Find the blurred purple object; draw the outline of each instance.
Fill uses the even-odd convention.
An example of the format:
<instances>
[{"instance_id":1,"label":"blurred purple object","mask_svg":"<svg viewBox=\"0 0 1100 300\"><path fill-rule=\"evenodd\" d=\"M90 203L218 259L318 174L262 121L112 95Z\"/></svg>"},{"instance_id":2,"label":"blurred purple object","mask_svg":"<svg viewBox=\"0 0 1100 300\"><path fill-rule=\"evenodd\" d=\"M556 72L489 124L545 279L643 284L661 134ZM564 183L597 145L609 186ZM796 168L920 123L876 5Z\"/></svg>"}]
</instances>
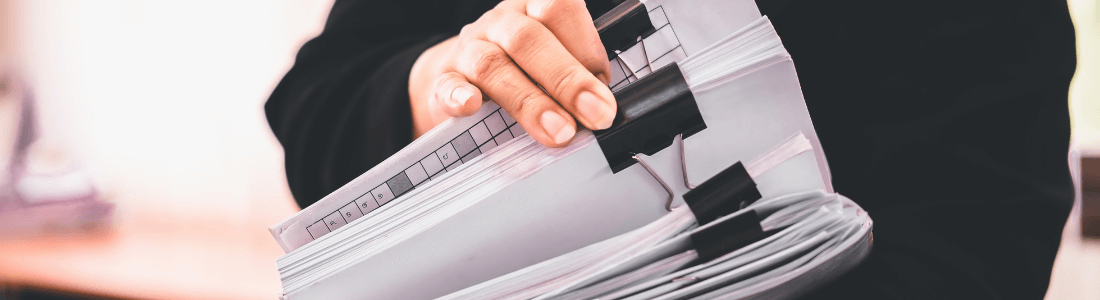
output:
<instances>
[{"instance_id":1,"label":"blurred purple object","mask_svg":"<svg viewBox=\"0 0 1100 300\"><path fill-rule=\"evenodd\" d=\"M30 234L49 231L68 231L94 228L105 225L109 225L114 205L101 200L99 194L85 174L75 167L59 168L40 170L32 167L33 162L29 159L31 147L37 139L37 126L34 95L29 86L24 82L7 66L0 66L0 101L17 101L19 111L12 151L8 160L6 174L0 174L0 234Z\"/></svg>"}]
</instances>

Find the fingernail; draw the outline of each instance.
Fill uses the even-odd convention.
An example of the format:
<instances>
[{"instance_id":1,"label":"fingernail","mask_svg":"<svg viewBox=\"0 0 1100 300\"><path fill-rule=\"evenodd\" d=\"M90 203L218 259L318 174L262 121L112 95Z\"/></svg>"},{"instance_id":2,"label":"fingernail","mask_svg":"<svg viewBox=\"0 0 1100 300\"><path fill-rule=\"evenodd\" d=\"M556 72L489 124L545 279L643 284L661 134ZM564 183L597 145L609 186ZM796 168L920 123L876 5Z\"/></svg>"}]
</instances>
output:
<instances>
[{"instance_id":1,"label":"fingernail","mask_svg":"<svg viewBox=\"0 0 1100 300\"><path fill-rule=\"evenodd\" d=\"M473 96L473 92L470 88L466 87L458 87L452 91L451 97L451 105L458 107L464 106L469 99Z\"/></svg>"},{"instance_id":2,"label":"fingernail","mask_svg":"<svg viewBox=\"0 0 1100 300\"><path fill-rule=\"evenodd\" d=\"M606 129L610 126L614 119L615 111L607 102L601 99L591 92L585 91L578 96L577 103L577 107L580 113L589 123L594 125L596 130Z\"/></svg>"},{"instance_id":3,"label":"fingernail","mask_svg":"<svg viewBox=\"0 0 1100 300\"><path fill-rule=\"evenodd\" d=\"M564 117L553 111L547 111L542 114L541 119L542 125L546 131L553 139L556 144L561 144L570 140L575 133L575 129L570 126L568 126L567 121Z\"/></svg>"}]
</instances>

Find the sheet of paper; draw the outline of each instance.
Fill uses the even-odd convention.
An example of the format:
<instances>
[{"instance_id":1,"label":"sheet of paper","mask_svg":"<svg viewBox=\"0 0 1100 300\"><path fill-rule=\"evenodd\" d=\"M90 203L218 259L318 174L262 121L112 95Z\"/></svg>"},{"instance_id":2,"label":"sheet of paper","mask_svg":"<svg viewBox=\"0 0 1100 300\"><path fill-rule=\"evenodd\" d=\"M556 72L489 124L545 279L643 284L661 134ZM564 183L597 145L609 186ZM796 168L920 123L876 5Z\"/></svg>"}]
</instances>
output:
<instances>
[{"instance_id":1,"label":"sheet of paper","mask_svg":"<svg viewBox=\"0 0 1100 300\"><path fill-rule=\"evenodd\" d=\"M283 250L289 252L363 216L369 217L373 210L392 201L399 201L402 195L452 170L494 147L526 133L506 112L489 101L475 116L450 120L415 141L400 152L294 216L269 229ZM649 1L645 3L655 32L611 62L613 68L611 86L613 90L619 89L670 63L679 61L760 17L753 1L686 0L682 1ZM684 33L701 28L708 28L702 33ZM726 15L716 15L714 11L725 12L737 12ZM698 15L715 15L701 20Z\"/></svg>"},{"instance_id":2,"label":"sheet of paper","mask_svg":"<svg viewBox=\"0 0 1100 300\"><path fill-rule=\"evenodd\" d=\"M416 299L437 297L520 269L641 227L666 214L664 203L668 194L645 169L637 166L612 174L598 145L588 136L587 144L570 144L581 148L565 156L553 156L554 162L517 181L486 186L482 190L435 195L466 203L463 209L428 221L422 218L413 227L391 232L379 242L368 245L373 250L343 264L340 270L315 282L295 285L294 297L350 298L366 293L389 299ZM800 92L792 64L788 59L767 65L701 93L693 93L708 128L684 140L690 178L709 178L712 174L697 175L702 171L721 170L738 161L752 161L801 130L812 143L817 138ZM815 158L815 152L805 152L756 177L760 193L766 197L826 188ZM660 179L680 179L683 175L679 149L669 147L645 158ZM688 189L682 184L671 184L675 207L682 204L680 196ZM358 226L375 219L361 219L354 224L359 231L371 231L377 228ZM431 287L422 286L423 279L434 283ZM739 69L723 69L731 74Z\"/></svg>"},{"instance_id":3,"label":"sheet of paper","mask_svg":"<svg viewBox=\"0 0 1100 300\"><path fill-rule=\"evenodd\" d=\"M372 211L393 201L399 201L402 196L499 145L526 133L503 109L491 102L486 102L481 110L472 116L450 120L374 168L291 218L270 229L284 251L288 252L329 233L363 216L369 216Z\"/></svg>"}]
</instances>

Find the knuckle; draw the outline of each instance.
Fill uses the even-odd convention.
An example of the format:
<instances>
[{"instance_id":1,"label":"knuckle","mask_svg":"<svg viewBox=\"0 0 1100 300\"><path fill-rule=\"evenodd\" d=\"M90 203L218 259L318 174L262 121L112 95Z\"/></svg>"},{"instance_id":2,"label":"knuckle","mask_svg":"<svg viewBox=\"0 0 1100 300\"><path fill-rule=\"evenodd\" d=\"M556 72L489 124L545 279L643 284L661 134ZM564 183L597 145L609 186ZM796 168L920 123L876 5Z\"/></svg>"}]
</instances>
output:
<instances>
[{"instance_id":1,"label":"knuckle","mask_svg":"<svg viewBox=\"0 0 1100 300\"><path fill-rule=\"evenodd\" d=\"M531 43L536 41L540 32L539 29L540 23L525 17L517 17L506 20L494 27L494 34L496 42L502 48L509 53L522 53Z\"/></svg>"},{"instance_id":2,"label":"knuckle","mask_svg":"<svg viewBox=\"0 0 1100 300\"><path fill-rule=\"evenodd\" d=\"M502 50L489 48L478 52L472 64L468 69L469 75L478 81L487 81L495 71L510 62L510 58Z\"/></svg>"},{"instance_id":3,"label":"knuckle","mask_svg":"<svg viewBox=\"0 0 1100 300\"><path fill-rule=\"evenodd\" d=\"M540 101L542 101L545 96L542 92L536 89L532 89L519 92L512 102L512 110L517 113L514 115L521 116L532 115L539 106Z\"/></svg>"},{"instance_id":4,"label":"knuckle","mask_svg":"<svg viewBox=\"0 0 1100 300\"><path fill-rule=\"evenodd\" d=\"M549 89L556 98L571 94L568 92L573 89L583 88L584 76L588 71L580 67L567 67L556 71L550 76L552 85ZM560 101L565 99L556 99Z\"/></svg>"}]
</instances>

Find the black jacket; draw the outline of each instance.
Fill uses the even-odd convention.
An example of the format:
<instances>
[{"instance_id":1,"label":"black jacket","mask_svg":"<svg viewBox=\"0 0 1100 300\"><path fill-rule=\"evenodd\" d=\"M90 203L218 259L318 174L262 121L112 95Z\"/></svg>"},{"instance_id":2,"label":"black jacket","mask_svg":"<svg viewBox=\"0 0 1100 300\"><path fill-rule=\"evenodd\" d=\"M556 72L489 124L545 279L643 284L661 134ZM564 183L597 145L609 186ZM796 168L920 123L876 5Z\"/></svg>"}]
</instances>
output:
<instances>
[{"instance_id":1,"label":"black jacket","mask_svg":"<svg viewBox=\"0 0 1100 300\"><path fill-rule=\"evenodd\" d=\"M836 190L860 203L875 220L874 249L867 263L810 298L922 299L933 298L976 299L1038 299L1044 296L1063 227L1074 197L1067 167L1069 132L1067 92L1075 67L1074 33L1065 1L1017 0L981 1L757 0L762 12L769 16L795 62L804 95L831 168ZM412 142L412 130L407 85L411 65L423 50L452 35L499 2L491 0L336 0L323 33L302 47L294 66L276 88L265 107L271 128L284 147L288 182L299 205L305 208ZM615 5L614 0L588 2L591 15L598 16Z\"/></svg>"}]
</instances>

